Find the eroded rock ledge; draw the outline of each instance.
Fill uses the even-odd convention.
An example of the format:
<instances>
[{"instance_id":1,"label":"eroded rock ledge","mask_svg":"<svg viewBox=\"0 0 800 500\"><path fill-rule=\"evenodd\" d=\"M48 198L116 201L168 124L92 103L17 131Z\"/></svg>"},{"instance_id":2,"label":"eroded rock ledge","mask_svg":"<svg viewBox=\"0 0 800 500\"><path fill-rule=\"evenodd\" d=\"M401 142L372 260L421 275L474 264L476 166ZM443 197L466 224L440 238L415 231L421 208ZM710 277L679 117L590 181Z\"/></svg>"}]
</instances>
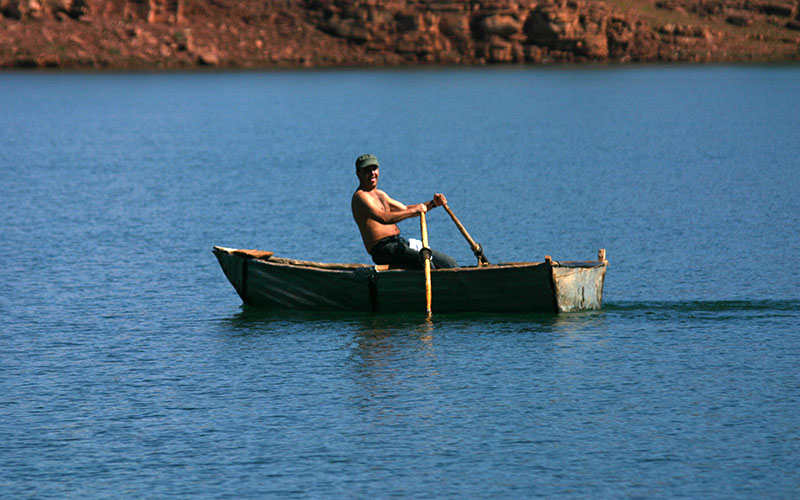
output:
<instances>
[{"instance_id":1,"label":"eroded rock ledge","mask_svg":"<svg viewBox=\"0 0 800 500\"><path fill-rule=\"evenodd\" d=\"M555 62L730 61L800 60L800 15L797 2L761 2L753 0L659 0L634 2L640 9L625 8L632 2L573 0L500 0L468 1L426 0L238 0L0 0L0 67L151 69L189 68L199 66L240 67L271 67L386 66L432 64L459 65L498 64L538 64Z\"/></svg>"}]
</instances>

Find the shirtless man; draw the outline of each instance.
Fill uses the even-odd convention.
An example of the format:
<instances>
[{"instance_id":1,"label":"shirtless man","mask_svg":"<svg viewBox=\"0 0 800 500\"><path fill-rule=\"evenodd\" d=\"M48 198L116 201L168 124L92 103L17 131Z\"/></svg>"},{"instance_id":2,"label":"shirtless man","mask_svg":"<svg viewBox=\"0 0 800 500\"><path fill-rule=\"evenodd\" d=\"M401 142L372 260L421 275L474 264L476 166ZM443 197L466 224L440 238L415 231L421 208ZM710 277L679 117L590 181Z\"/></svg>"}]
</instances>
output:
<instances>
[{"instance_id":1,"label":"shirtless man","mask_svg":"<svg viewBox=\"0 0 800 500\"><path fill-rule=\"evenodd\" d=\"M423 203L407 206L393 199L377 188L379 173L379 164L377 158L370 154L363 154L356 161L356 174L359 180L359 186L352 197L351 204L352 214L359 229L366 249L376 264L388 264L411 269L423 269L424 260L419 251L411 248L408 241L402 237L396 223L411 217L415 217L447 202L445 196L440 193L435 194L433 200ZM434 268L447 268L458 267L457 262L448 255L432 250L432 259Z\"/></svg>"}]
</instances>

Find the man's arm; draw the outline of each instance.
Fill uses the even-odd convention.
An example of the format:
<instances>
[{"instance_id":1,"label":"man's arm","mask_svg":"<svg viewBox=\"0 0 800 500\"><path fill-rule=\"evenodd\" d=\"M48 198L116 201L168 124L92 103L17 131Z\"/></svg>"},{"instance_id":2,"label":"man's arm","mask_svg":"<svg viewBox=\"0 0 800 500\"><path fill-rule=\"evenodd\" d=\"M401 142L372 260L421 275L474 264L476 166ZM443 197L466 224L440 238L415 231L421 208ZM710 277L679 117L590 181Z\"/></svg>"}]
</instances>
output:
<instances>
[{"instance_id":1,"label":"man's arm","mask_svg":"<svg viewBox=\"0 0 800 500\"><path fill-rule=\"evenodd\" d=\"M391 211L398 211L407 210L409 207L398 201L393 199L389 195L382 191L379 191L380 195L384 198L386 202L389 206Z\"/></svg>"},{"instance_id":2,"label":"man's arm","mask_svg":"<svg viewBox=\"0 0 800 500\"><path fill-rule=\"evenodd\" d=\"M441 206L447 204L446 197L440 193L436 193L431 201L423 203L428 211L438 206ZM400 202L391 198L384 191L380 191L393 211L396 210L404 210L408 208Z\"/></svg>"},{"instance_id":3,"label":"man's arm","mask_svg":"<svg viewBox=\"0 0 800 500\"><path fill-rule=\"evenodd\" d=\"M408 206L396 201L385 195L389 210L387 210L376 200L365 193L359 192L354 198L354 209L364 214L369 218L377 221L383 224L393 224L427 211L427 206L424 204L419 204Z\"/></svg>"}]
</instances>

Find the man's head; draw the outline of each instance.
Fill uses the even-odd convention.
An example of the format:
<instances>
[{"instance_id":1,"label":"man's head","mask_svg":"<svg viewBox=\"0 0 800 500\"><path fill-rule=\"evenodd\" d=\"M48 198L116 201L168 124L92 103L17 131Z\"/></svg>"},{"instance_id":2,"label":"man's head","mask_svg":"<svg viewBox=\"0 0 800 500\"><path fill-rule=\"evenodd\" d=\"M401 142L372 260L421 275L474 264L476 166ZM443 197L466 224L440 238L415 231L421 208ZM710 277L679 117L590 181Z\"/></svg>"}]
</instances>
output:
<instances>
[{"instance_id":1,"label":"man's head","mask_svg":"<svg viewBox=\"0 0 800 500\"><path fill-rule=\"evenodd\" d=\"M379 164L377 158L373 155L369 154L365 154L358 157L355 164L356 166L356 173L359 180L361 189L369 190L377 187L377 185L379 174Z\"/></svg>"}]
</instances>

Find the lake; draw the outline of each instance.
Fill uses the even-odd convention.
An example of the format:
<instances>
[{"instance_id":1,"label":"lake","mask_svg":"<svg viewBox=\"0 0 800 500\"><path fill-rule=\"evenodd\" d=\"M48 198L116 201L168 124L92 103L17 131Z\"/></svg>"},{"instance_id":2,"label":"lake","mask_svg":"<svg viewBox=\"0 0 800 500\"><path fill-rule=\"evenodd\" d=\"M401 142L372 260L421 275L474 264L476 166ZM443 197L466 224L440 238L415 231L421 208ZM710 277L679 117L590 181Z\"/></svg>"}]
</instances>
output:
<instances>
[{"instance_id":1,"label":"lake","mask_svg":"<svg viewBox=\"0 0 800 500\"><path fill-rule=\"evenodd\" d=\"M800 68L793 66L631 66L627 67L104 74L0 73L0 208L0 237L6 252L0 283L0 486L7 498L791 498L800 487L800 269L793 261L800 252ZM436 315L429 324L423 315L333 314L266 311L243 307L210 251L214 245L275 251L278 256L329 262L370 262L350 213L355 158L368 151L381 160L380 187L404 203L424 202L440 191L491 261L592 260L605 247L609 264L602 311L560 315ZM471 266L476 258L446 213L438 208L427 216L431 246ZM419 237L419 223L414 218L399 224L405 236Z\"/></svg>"}]
</instances>

